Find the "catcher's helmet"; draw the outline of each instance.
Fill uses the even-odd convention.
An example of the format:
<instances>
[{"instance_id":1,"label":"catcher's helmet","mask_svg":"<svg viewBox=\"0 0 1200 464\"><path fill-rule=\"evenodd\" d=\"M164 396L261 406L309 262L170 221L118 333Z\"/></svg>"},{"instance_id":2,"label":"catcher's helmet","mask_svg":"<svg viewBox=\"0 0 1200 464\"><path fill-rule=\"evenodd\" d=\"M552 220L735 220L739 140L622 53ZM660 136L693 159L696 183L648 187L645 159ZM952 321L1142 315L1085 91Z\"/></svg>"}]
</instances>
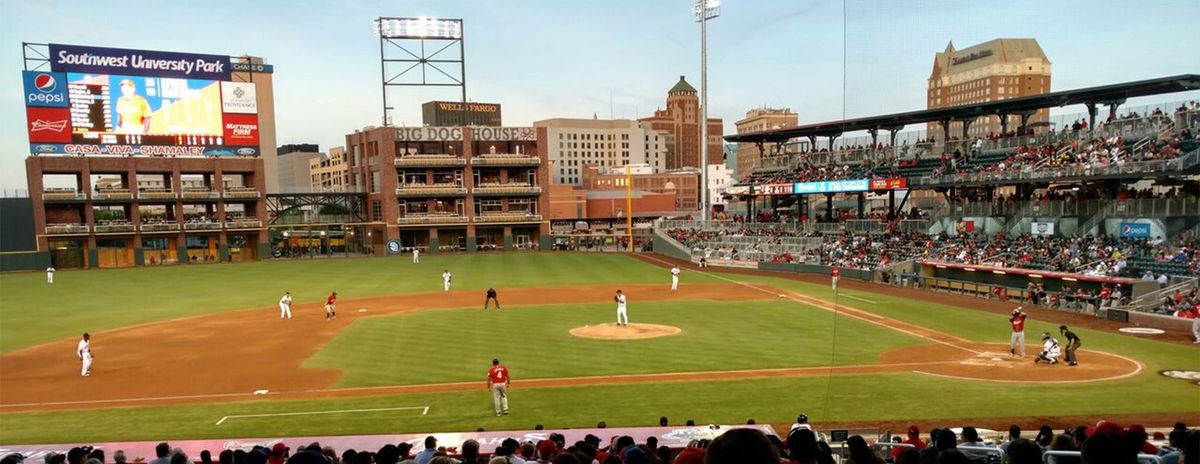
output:
<instances>
[{"instance_id":1,"label":"catcher's helmet","mask_svg":"<svg viewBox=\"0 0 1200 464\"><path fill-rule=\"evenodd\" d=\"M1051 336L1049 332L1043 332L1041 338L1043 340L1049 339Z\"/></svg>"}]
</instances>

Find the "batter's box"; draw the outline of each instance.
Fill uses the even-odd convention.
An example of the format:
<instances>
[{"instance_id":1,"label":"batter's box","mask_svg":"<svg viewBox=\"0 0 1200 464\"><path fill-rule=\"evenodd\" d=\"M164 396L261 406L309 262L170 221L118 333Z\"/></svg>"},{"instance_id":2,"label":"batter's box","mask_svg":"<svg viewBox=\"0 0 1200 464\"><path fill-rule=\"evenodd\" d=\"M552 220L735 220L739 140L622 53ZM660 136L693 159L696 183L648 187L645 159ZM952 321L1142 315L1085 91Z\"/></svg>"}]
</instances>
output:
<instances>
[{"instance_id":1,"label":"batter's box","mask_svg":"<svg viewBox=\"0 0 1200 464\"><path fill-rule=\"evenodd\" d=\"M961 365L977 366L996 367L1011 368L1015 366L1015 361L1020 358L1012 358L1009 353L997 352L984 352L972 357L961 361Z\"/></svg>"}]
</instances>

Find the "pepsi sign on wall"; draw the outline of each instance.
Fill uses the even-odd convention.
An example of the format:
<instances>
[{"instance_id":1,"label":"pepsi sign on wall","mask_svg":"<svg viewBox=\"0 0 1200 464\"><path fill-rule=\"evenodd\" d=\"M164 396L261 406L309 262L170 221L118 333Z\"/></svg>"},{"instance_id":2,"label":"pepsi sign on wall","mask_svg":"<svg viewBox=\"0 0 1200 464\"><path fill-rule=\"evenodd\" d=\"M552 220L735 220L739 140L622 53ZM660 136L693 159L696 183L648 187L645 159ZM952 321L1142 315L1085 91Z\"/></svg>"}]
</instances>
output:
<instances>
[{"instance_id":1,"label":"pepsi sign on wall","mask_svg":"<svg viewBox=\"0 0 1200 464\"><path fill-rule=\"evenodd\" d=\"M1127 237L1130 238L1150 238L1150 224L1142 223L1120 223L1120 227L1119 236L1123 238Z\"/></svg>"},{"instance_id":2,"label":"pepsi sign on wall","mask_svg":"<svg viewBox=\"0 0 1200 464\"><path fill-rule=\"evenodd\" d=\"M38 107L65 107L69 106L67 94L67 80L65 74L52 72L30 71L23 72L25 106Z\"/></svg>"}]
</instances>

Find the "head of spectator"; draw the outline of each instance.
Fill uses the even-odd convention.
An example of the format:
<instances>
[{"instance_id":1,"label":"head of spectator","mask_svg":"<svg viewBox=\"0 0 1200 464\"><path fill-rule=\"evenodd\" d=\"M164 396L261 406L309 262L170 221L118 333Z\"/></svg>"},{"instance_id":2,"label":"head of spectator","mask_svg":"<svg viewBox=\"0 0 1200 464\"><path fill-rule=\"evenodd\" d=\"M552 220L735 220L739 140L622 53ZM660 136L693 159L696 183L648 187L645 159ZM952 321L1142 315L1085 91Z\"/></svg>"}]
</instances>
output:
<instances>
[{"instance_id":1,"label":"head of spectator","mask_svg":"<svg viewBox=\"0 0 1200 464\"><path fill-rule=\"evenodd\" d=\"M402 460L410 458L411 451L414 445L406 442L401 443L397 444L397 451L399 455Z\"/></svg>"},{"instance_id":2,"label":"head of spectator","mask_svg":"<svg viewBox=\"0 0 1200 464\"><path fill-rule=\"evenodd\" d=\"M171 448L167 442L160 442L155 448L156 458L166 458L170 456L171 452Z\"/></svg>"},{"instance_id":3,"label":"head of spectator","mask_svg":"<svg viewBox=\"0 0 1200 464\"><path fill-rule=\"evenodd\" d=\"M787 440L787 444L791 460L799 464L813 464L818 463L820 452L817 446L816 435L812 430L803 428L795 428L789 434Z\"/></svg>"},{"instance_id":4,"label":"head of spectator","mask_svg":"<svg viewBox=\"0 0 1200 464\"><path fill-rule=\"evenodd\" d=\"M896 457L895 464L920 464L920 452L913 448L907 448L900 452L898 459Z\"/></svg>"},{"instance_id":5,"label":"head of spectator","mask_svg":"<svg viewBox=\"0 0 1200 464\"><path fill-rule=\"evenodd\" d=\"M181 452L177 452L171 456L170 460L170 464L190 464L189 458L186 454Z\"/></svg>"},{"instance_id":6,"label":"head of spectator","mask_svg":"<svg viewBox=\"0 0 1200 464\"><path fill-rule=\"evenodd\" d=\"M846 444L850 459L853 464L882 464L882 462L874 452L868 445L865 439L859 435L853 435L847 439Z\"/></svg>"},{"instance_id":7,"label":"head of spectator","mask_svg":"<svg viewBox=\"0 0 1200 464\"><path fill-rule=\"evenodd\" d=\"M233 458L233 464L244 464L246 461L246 451L242 449L234 450L232 460Z\"/></svg>"},{"instance_id":8,"label":"head of spectator","mask_svg":"<svg viewBox=\"0 0 1200 464\"><path fill-rule=\"evenodd\" d=\"M88 454L88 459L96 459L101 463L105 463L105 452L101 449L92 449ZM211 463L211 458L209 462L205 464Z\"/></svg>"},{"instance_id":9,"label":"head of spectator","mask_svg":"<svg viewBox=\"0 0 1200 464\"><path fill-rule=\"evenodd\" d=\"M347 464L351 464L354 462L357 452L353 449L346 449L341 453L340 463Z\"/></svg>"},{"instance_id":10,"label":"head of spectator","mask_svg":"<svg viewBox=\"0 0 1200 464\"><path fill-rule=\"evenodd\" d=\"M24 456L19 453L11 453L6 455L2 458L0 458L0 464L22 464L24 460Z\"/></svg>"},{"instance_id":11,"label":"head of spectator","mask_svg":"<svg viewBox=\"0 0 1200 464\"><path fill-rule=\"evenodd\" d=\"M1048 425L1042 425L1039 429L1039 431L1035 439L1036 443L1043 448L1047 448L1052 440L1054 434L1052 428Z\"/></svg>"},{"instance_id":12,"label":"head of spectator","mask_svg":"<svg viewBox=\"0 0 1200 464\"><path fill-rule=\"evenodd\" d=\"M1005 464L1041 464L1042 460L1042 450L1038 445L1029 440L1025 439L1017 438L1009 445L1007 453L1005 456Z\"/></svg>"},{"instance_id":13,"label":"head of spectator","mask_svg":"<svg viewBox=\"0 0 1200 464\"><path fill-rule=\"evenodd\" d=\"M478 461L480 445L477 440L469 439L464 441L461 447L462 462L465 464L474 464Z\"/></svg>"},{"instance_id":14,"label":"head of spectator","mask_svg":"<svg viewBox=\"0 0 1200 464\"><path fill-rule=\"evenodd\" d=\"M937 464L970 464L971 462L969 458L961 452L956 449L946 449L939 452L935 462Z\"/></svg>"},{"instance_id":15,"label":"head of spectator","mask_svg":"<svg viewBox=\"0 0 1200 464\"><path fill-rule=\"evenodd\" d=\"M547 440L542 440L536 445L537 457L538 462L550 462L558 453L558 447L553 441Z\"/></svg>"},{"instance_id":16,"label":"head of spectator","mask_svg":"<svg viewBox=\"0 0 1200 464\"><path fill-rule=\"evenodd\" d=\"M1129 439L1127 432L1118 425L1108 422L1102 422L1096 426L1083 444L1081 450L1082 464L1130 464L1136 462L1137 447Z\"/></svg>"},{"instance_id":17,"label":"head of spectator","mask_svg":"<svg viewBox=\"0 0 1200 464\"><path fill-rule=\"evenodd\" d=\"M740 428L727 431L714 439L707 449L704 460L704 464L735 464L739 463L756 464L776 464L780 462L779 457L772 450L770 442L762 432L756 429L748 428Z\"/></svg>"},{"instance_id":18,"label":"head of spectator","mask_svg":"<svg viewBox=\"0 0 1200 464\"><path fill-rule=\"evenodd\" d=\"M1019 425L1014 424L1009 426L1008 431L1008 441L1014 441L1021 438L1021 429Z\"/></svg>"},{"instance_id":19,"label":"head of spectator","mask_svg":"<svg viewBox=\"0 0 1200 464\"><path fill-rule=\"evenodd\" d=\"M207 450L202 450L200 454L200 460L201 464L212 464L211 453Z\"/></svg>"},{"instance_id":20,"label":"head of spectator","mask_svg":"<svg viewBox=\"0 0 1200 464\"><path fill-rule=\"evenodd\" d=\"M940 452L957 447L957 436L952 430L947 428L948 429L940 429L934 442L934 446L937 451Z\"/></svg>"},{"instance_id":21,"label":"head of spectator","mask_svg":"<svg viewBox=\"0 0 1200 464\"><path fill-rule=\"evenodd\" d=\"M550 441L554 442L558 449L561 450L565 448L565 436L559 433L551 433L549 437Z\"/></svg>"},{"instance_id":22,"label":"head of spectator","mask_svg":"<svg viewBox=\"0 0 1200 464\"><path fill-rule=\"evenodd\" d=\"M400 461L400 457L398 449L395 445L387 444L379 449L375 457L375 462L378 464L396 464Z\"/></svg>"},{"instance_id":23,"label":"head of spectator","mask_svg":"<svg viewBox=\"0 0 1200 464\"><path fill-rule=\"evenodd\" d=\"M977 429L972 426L967 426L962 429L962 440L964 444L969 444L975 446L981 444L978 434Z\"/></svg>"},{"instance_id":24,"label":"head of spectator","mask_svg":"<svg viewBox=\"0 0 1200 464\"><path fill-rule=\"evenodd\" d=\"M124 450L116 450L113 455L114 463L117 464L125 464L127 461L127 456ZM220 463L223 464L228 464L226 463Z\"/></svg>"},{"instance_id":25,"label":"head of spectator","mask_svg":"<svg viewBox=\"0 0 1200 464\"><path fill-rule=\"evenodd\" d=\"M1186 431L1187 435L1183 437L1183 442L1180 448L1180 453L1179 464L1200 464L1200 431L1192 431Z\"/></svg>"},{"instance_id":26,"label":"head of spectator","mask_svg":"<svg viewBox=\"0 0 1200 464\"><path fill-rule=\"evenodd\" d=\"M552 460L552 464L583 464L579 457L572 453L561 453ZM592 461L588 461L589 463Z\"/></svg>"},{"instance_id":27,"label":"head of spectator","mask_svg":"<svg viewBox=\"0 0 1200 464\"><path fill-rule=\"evenodd\" d=\"M328 459L322 454L316 451L311 451L306 448L302 448L298 452L291 455L286 462L286 464L329 464ZM352 463L342 463L345 464L354 464ZM362 455L366 453L358 453Z\"/></svg>"},{"instance_id":28,"label":"head of spectator","mask_svg":"<svg viewBox=\"0 0 1200 464\"><path fill-rule=\"evenodd\" d=\"M667 417L665 416L661 416L659 420L659 425L663 427L664 427L668 426L669 422Z\"/></svg>"}]
</instances>

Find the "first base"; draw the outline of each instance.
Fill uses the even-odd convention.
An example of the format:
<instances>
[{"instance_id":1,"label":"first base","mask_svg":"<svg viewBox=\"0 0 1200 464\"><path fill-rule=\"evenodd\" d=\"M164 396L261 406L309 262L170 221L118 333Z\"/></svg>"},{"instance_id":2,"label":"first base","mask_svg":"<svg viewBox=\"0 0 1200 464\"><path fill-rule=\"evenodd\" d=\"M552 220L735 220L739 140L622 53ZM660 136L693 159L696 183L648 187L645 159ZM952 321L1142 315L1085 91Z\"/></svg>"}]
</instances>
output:
<instances>
[{"instance_id":1,"label":"first base","mask_svg":"<svg viewBox=\"0 0 1200 464\"><path fill-rule=\"evenodd\" d=\"M268 392L268 390L264 389L260 390L257 390L252 393L255 395L266 395Z\"/></svg>"}]
</instances>

